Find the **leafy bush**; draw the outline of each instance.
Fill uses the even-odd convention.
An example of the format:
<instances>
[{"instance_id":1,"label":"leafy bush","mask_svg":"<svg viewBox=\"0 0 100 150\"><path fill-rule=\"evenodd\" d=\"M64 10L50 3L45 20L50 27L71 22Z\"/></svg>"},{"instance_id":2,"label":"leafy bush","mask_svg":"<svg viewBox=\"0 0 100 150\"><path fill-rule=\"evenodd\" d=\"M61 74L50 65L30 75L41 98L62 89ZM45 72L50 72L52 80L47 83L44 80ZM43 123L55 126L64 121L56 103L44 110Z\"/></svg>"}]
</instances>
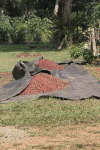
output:
<instances>
[{"instance_id":1,"label":"leafy bush","mask_svg":"<svg viewBox=\"0 0 100 150\"><path fill-rule=\"evenodd\" d=\"M82 54L82 49L79 48L75 46L72 46L71 50L72 48L71 54L70 52L71 57L75 58L79 58Z\"/></svg>"},{"instance_id":2,"label":"leafy bush","mask_svg":"<svg viewBox=\"0 0 100 150\"><path fill-rule=\"evenodd\" d=\"M25 33L27 26L26 26L23 18L19 18L17 17L11 18L7 16L2 15L1 17L0 15L0 42L8 42L10 41L12 43L17 43L15 44L23 42L25 39Z\"/></svg>"},{"instance_id":3,"label":"leafy bush","mask_svg":"<svg viewBox=\"0 0 100 150\"><path fill-rule=\"evenodd\" d=\"M78 57L82 56L84 60L88 63L92 63L90 62L94 61L92 60L96 58L94 56L89 49L84 49L84 45L85 43L84 42L80 44L79 45L78 47L74 46L72 46L72 48L70 49L72 49L70 53L70 56L74 58L80 58Z\"/></svg>"},{"instance_id":4,"label":"leafy bush","mask_svg":"<svg viewBox=\"0 0 100 150\"><path fill-rule=\"evenodd\" d=\"M48 18L40 19L42 18L35 16L37 15L31 14L27 20L26 22L27 28L27 34L28 32L27 39L28 41L30 39L30 36L33 40L38 41L45 42L49 42L49 41L51 37L52 33L49 28L50 26L50 22L49 24L50 20ZM29 39L28 39L28 34L29 35Z\"/></svg>"},{"instance_id":5,"label":"leafy bush","mask_svg":"<svg viewBox=\"0 0 100 150\"><path fill-rule=\"evenodd\" d=\"M82 43L80 43L78 47L73 45L71 49L71 52L70 53L71 57L75 58L79 58L81 55L82 57L83 51L84 42Z\"/></svg>"},{"instance_id":6,"label":"leafy bush","mask_svg":"<svg viewBox=\"0 0 100 150\"><path fill-rule=\"evenodd\" d=\"M93 60L95 58L93 54L92 54L90 50L86 49L83 51L83 57L86 62L90 64Z\"/></svg>"},{"instance_id":7,"label":"leafy bush","mask_svg":"<svg viewBox=\"0 0 100 150\"><path fill-rule=\"evenodd\" d=\"M41 32L41 40L43 43L52 41L52 36L53 34L50 28L52 27L51 22L48 18L45 18L40 21L42 21Z\"/></svg>"},{"instance_id":8,"label":"leafy bush","mask_svg":"<svg viewBox=\"0 0 100 150\"><path fill-rule=\"evenodd\" d=\"M41 19L41 18L36 16L33 14L32 13L26 21L23 17L15 17L11 18L7 16L1 16L0 19L0 42L8 42L12 43L19 44L25 41L25 40L28 41L28 40L31 41L40 41L44 43L46 42L50 42L52 38L52 32L49 28L51 27L50 20L47 18Z\"/></svg>"},{"instance_id":9,"label":"leafy bush","mask_svg":"<svg viewBox=\"0 0 100 150\"><path fill-rule=\"evenodd\" d=\"M6 30L2 29L2 27L0 27L0 43L3 42L7 42L8 40L8 34Z\"/></svg>"},{"instance_id":10,"label":"leafy bush","mask_svg":"<svg viewBox=\"0 0 100 150\"><path fill-rule=\"evenodd\" d=\"M19 18L15 17L11 20L11 26L10 33L11 41L14 43L18 44L25 41L25 34L27 27L24 22L23 18Z\"/></svg>"},{"instance_id":11,"label":"leafy bush","mask_svg":"<svg viewBox=\"0 0 100 150\"><path fill-rule=\"evenodd\" d=\"M2 15L1 17L0 15L0 43L4 42L8 42L9 40L9 31L11 27L10 22L10 17Z\"/></svg>"}]
</instances>

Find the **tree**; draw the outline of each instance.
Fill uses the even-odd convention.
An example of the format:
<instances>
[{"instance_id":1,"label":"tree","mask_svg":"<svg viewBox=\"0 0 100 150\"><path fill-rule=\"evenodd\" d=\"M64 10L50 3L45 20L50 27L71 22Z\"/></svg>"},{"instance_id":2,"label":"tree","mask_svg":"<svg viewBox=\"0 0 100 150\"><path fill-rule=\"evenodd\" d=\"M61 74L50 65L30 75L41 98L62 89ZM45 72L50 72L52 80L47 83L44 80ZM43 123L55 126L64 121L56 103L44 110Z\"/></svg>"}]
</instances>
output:
<instances>
[{"instance_id":1,"label":"tree","mask_svg":"<svg viewBox=\"0 0 100 150\"><path fill-rule=\"evenodd\" d=\"M95 31L96 32L95 28L98 28L99 31L100 14L100 5L99 0L94 0L96 1L89 3L91 4L87 6L87 13L90 14L92 14L87 16L88 20L89 20L88 25L90 29L90 38L89 45L90 49L94 56L98 55L97 54L97 52L96 49L97 51L96 44L96 39L95 41L96 37ZM95 10L91 12L90 10Z\"/></svg>"},{"instance_id":2,"label":"tree","mask_svg":"<svg viewBox=\"0 0 100 150\"><path fill-rule=\"evenodd\" d=\"M66 25L67 23L71 21L71 17L72 7L72 0L65 0L64 3L64 4L62 12L63 23Z\"/></svg>"},{"instance_id":3,"label":"tree","mask_svg":"<svg viewBox=\"0 0 100 150\"><path fill-rule=\"evenodd\" d=\"M31 1L33 0L0 0L0 8L3 10L5 10L5 14L6 14L12 17L24 16L27 19L29 16L31 11L32 12L36 15L42 19L46 17L50 18L51 16L54 20L54 27L55 31L59 32L59 36L56 35L57 38L58 36L61 44L59 48L60 49L61 49L65 39L67 39L71 44L72 40L71 35L73 31L77 28L77 36L78 34L78 26L82 27L84 31L84 29L89 27L93 28L93 26L96 26L97 28L97 23L99 19L100 13L100 0L77 0L37 0ZM57 17L54 17L54 13L55 15ZM96 11L91 11L94 10Z\"/></svg>"},{"instance_id":4,"label":"tree","mask_svg":"<svg viewBox=\"0 0 100 150\"><path fill-rule=\"evenodd\" d=\"M71 22L71 18L72 6L72 0L65 0L63 4L62 5L62 18L64 26L65 26ZM65 34L65 36L61 42L58 48L59 49L61 49L64 42L67 38L67 34ZM71 45L72 43L72 39L70 35L70 31L68 28L69 32L69 35L68 39L70 43Z\"/></svg>"},{"instance_id":5,"label":"tree","mask_svg":"<svg viewBox=\"0 0 100 150\"><path fill-rule=\"evenodd\" d=\"M54 14L57 15L59 7L59 1L61 0L56 0L54 11Z\"/></svg>"},{"instance_id":6,"label":"tree","mask_svg":"<svg viewBox=\"0 0 100 150\"><path fill-rule=\"evenodd\" d=\"M20 17L24 15L26 18L29 14L30 10L34 8L33 5L34 7L34 1L28 0L1 0L0 5L0 6L4 11L6 16L7 15L8 15L12 17Z\"/></svg>"},{"instance_id":7,"label":"tree","mask_svg":"<svg viewBox=\"0 0 100 150\"><path fill-rule=\"evenodd\" d=\"M1 13L3 16L4 10L4 8L5 0L1 0L0 3L0 7Z\"/></svg>"}]
</instances>

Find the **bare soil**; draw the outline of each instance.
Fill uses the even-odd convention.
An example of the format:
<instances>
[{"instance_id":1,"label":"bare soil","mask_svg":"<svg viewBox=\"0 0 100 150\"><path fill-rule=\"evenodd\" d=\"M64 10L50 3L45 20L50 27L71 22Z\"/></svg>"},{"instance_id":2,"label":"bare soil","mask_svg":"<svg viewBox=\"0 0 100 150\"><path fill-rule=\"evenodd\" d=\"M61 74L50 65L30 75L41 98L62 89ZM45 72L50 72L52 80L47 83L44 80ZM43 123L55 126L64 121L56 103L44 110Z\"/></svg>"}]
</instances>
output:
<instances>
[{"instance_id":1,"label":"bare soil","mask_svg":"<svg viewBox=\"0 0 100 150\"><path fill-rule=\"evenodd\" d=\"M52 129L46 130L48 131L38 128L31 128L33 127L24 128L16 129L18 128L13 126L11 127L0 127L0 146L1 150L33 150L31 149L38 150L42 150L46 149L47 150L81 150L100 150L100 125L98 124L97 126L93 126L89 125L88 126L84 125L78 125L74 126L58 127Z\"/></svg>"}]
</instances>

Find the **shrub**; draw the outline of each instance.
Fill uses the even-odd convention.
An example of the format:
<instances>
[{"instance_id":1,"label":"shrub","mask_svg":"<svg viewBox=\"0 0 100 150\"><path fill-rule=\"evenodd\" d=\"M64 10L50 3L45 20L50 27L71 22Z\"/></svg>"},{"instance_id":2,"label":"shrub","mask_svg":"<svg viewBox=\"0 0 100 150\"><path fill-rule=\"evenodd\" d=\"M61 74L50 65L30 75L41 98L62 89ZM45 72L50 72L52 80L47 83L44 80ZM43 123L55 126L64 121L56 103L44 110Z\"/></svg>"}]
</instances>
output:
<instances>
[{"instance_id":1,"label":"shrub","mask_svg":"<svg viewBox=\"0 0 100 150\"><path fill-rule=\"evenodd\" d=\"M95 59L94 55L92 54L90 50L86 49L83 51L83 57L86 62L90 64L93 60L94 59Z\"/></svg>"},{"instance_id":2,"label":"shrub","mask_svg":"<svg viewBox=\"0 0 100 150\"><path fill-rule=\"evenodd\" d=\"M41 35L41 40L43 43L47 42L51 42L53 33L52 32L50 29L51 26L52 28L51 21L47 18L45 18L41 20L42 22Z\"/></svg>"},{"instance_id":3,"label":"shrub","mask_svg":"<svg viewBox=\"0 0 100 150\"><path fill-rule=\"evenodd\" d=\"M32 36L32 39L38 41L42 40L41 39L40 35L40 31L41 25L40 27L41 18L36 16L33 14L31 14L27 20L26 22L27 28L27 33ZM27 38L28 38L28 37L27 36Z\"/></svg>"},{"instance_id":4,"label":"shrub","mask_svg":"<svg viewBox=\"0 0 100 150\"><path fill-rule=\"evenodd\" d=\"M8 42L9 40L9 31L11 27L10 22L10 20L11 18L7 16L2 15L1 17L0 15L0 43L4 42Z\"/></svg>"},{"instance_id":5,"label":"shrub","mask_svg":"<svg viewBox=\"0 0 100 150\"><path fill-rule=\"evenodd\" d=\"M41 19L41 18L36 16L33 14L32 13L26 21L23 17L15 17L11 18L7 16L1 16L0 19L0 42L8 42L12 43L19 44L25 41L25 40L28 41L28 40L31 41L40 41L44 43L46 42L50 42L52 38L52 31L48 28L51 26L50 21L48 18Z\"/></svg>"},{"instance_id":6,"label":"shrub","mask_svg":"<svg viewBox=\"0 0 100 150\"><path fill-rule=\"evenodd\" d=\"M10 33L11 41L16 44L17 44L21 43L25 41L25 33L27 29L27 25L26 27L24 20L22 18L14 17L11 21L11 26Z\"/></svg>"},{"instance_id":7,"label":"shrub","mask_svg":"<svg viewBox=\"0 0 100 150\"><path fill-rule=\"evenodd\" d=\"M94 60L92 59L96 59L95 58L89 49L84 49L84 45L85 43L84 42L80 44L79 45L78 47L74 46L72 46L70 54L71 57L76 58L80 58L78 57L82 56L84 60L88 63L90 63Z\"/></svg>"},{"instance_id":8,"label":"shrub","mask_svg":"<svg viewBox=\"0 0 100 150\"><path fill-rule=\"evenodd\" d=\"M82 54L82 49L79 48L75 46L72 46L71 50L72 48L70 55L72 56L70 57L76 58L80 57Z\"/></svg>"},{"instance_id":9,"label":"shrub","mask_svg":"<svg viewBox=\"0 0 100 150\"><path fill-rule=\"evenodd\" d=\"M50 24L50 20L48 18L40 19L42 18L35 16L37 15L31 14L27 20L26 23L27 27L27 31L28 35L27 36L27 41L29 37L29 40L31 36L31 40L32 39L39 42L40 41L46 43L44 42L49 42L52 36L52 33L50 29L49 30Z\"/></svg>"}]
</instances>

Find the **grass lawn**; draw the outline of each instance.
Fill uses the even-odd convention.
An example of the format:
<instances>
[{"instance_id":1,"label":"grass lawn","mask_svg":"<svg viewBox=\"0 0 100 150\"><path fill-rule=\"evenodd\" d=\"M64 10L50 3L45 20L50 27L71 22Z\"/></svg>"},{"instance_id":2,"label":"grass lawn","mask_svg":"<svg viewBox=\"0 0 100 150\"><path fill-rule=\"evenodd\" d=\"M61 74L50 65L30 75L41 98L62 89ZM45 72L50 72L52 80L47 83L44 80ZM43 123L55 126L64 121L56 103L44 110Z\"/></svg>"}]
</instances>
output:
<instances>
[{"instance_id":1,"label":"grass lawn","mask_svg":"<svg viewBox=\"0 0 100 150\"><path fill-rule=\"evenodd\" d=\"M36 57L20 58L16 56L19 54L29 53L36 54L40 54L42 55L44 59L53 60L51 61L57 62L62 60L66 60L70 57L69 54L70 48L67 49L69 50L64 49L63 51L58 51L52 48L53 47L49 44L38 44L38 47L40 48L30 49L30 45L28 44L25 45L0 45L0 72L11 72L16 63L20 60L33 61Z\"/></svg>"},{"instance_id":2,"label":"grass lawn","mask_svg":"<svg viewBox=\"0 0 100 150\"><path fill-rule=\"evenodd\" d=\"M50 97L48 98L42 98L35 100L37 101L22 102L7 104L0 104L0 125L3 126L17 126L18 128L23 127L36 127L44 129L45 131L48 129L52 129L56 127L62 127L71 126L76 127L76 125L80 125L90 126L88 125L94 126L98 126L99 123L100 125L100 99L91 98L83 100L72 101L68 100L63 100L55 98ZM16 56L19 54L25 53L40 54L46 59L56 62L70 59L70 53L69 55L70 48L62 50L63 51L58 51L52 48L50 44L38 44L39 48L31 49L29 44L25 45L0 45L0 72L11 72L16 63L20 60L22 60L33 61L36 57L21 58ZM84 149L80 143L77 148L77 144L75 149L74 149L75 147L71 146L70 150L71 150ZM96 76L99 80L100 79L100 73L94 72L93 69L92 69L91 73ZM92 65L89 65L85 67L90 69ZM97 68L98 67L97 66L92 66L92 68L93 68ZM99 65L98 68L100 68L100 66ZM98 76L95 75L99 74Z\"/></svg>"}]
</instances>

